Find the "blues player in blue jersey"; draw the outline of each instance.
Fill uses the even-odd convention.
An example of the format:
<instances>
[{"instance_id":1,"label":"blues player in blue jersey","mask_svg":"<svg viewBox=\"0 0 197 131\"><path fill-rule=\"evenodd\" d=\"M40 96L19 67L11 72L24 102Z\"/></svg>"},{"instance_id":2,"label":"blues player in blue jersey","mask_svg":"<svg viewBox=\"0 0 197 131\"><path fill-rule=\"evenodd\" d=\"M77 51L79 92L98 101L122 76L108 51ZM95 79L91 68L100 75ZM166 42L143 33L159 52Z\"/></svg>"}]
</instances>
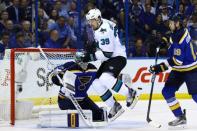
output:
<instances>
[{"instance_id":1,"label":"blues player in blue jersey","mask_svg":"<svg viewBox=\"0 0 197 131\"><path fill-rule=\"evenodd\" d=\"M157 74L166 70L168 70L169 65L172 69L168 78L162 91L162 93L167 103L174 115L177 119L168 123L169 126L173 126L173 127L186 125L185 124L187 123L186 118L185 110L182 110L182 109L178 101L175 96L175 92L179 90L180 86L185 82L186 83L189 94L192 96L193 100L197 103L197 61L196 50L194 49L192 44L190 35L187 29L183 28L181 20L179 17L175 16L176 17L171 18L169 22L169 27L172 33L171 34L169 38L169 57L166 61L156 65L151 66L149 72Z\"/></svg>"},{"instance_id":2,"label":"blues player in blue jersey","mask_svg":"<svg viewBox=\"0 0 197 131\"><path fill-rule=\"evenodd\" d=\"M51 75L52 82L57 85L61 87L59 91L58 100L58 104L60 109L63 110L71 109L75 109L75 107L70 99L66 97L65 93L66 93L62 85L57 77L58 74L62 79L65 72L68 71L72 72L77 76L75 80L75 87L70 87L71 90L73 90L71 88L75 88L75 94L74 96L78 102L82 109L84 109L91 110L93 114L93 121L104 121L104 114L103 109L99 108L89 97L88 98L87 91L95 78L97 69L94 65L90 63L82 62L84 57L83 56L82 52L77 52L75 58L75 63L74 61L66 62L66 63L55 68Z\"/></svg>"}]
</instances>

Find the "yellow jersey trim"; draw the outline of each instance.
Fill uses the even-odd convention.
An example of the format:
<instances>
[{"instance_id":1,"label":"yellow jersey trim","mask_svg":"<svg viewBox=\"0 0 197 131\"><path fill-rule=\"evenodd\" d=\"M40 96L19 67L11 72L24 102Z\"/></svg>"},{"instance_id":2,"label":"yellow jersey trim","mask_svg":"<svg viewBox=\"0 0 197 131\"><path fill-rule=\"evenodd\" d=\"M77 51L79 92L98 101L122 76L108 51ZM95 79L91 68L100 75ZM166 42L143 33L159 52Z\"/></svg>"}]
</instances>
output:
<instances>
[{"instance_id":1,"label":"yellow jersey trim","mask_svg":"<svg viewBox=\"0 0 197 131\"><path fill-rule=\"evenodd\" d=\"M185 33L184 34L181 38L179 42L180 45L184 40L188 34L188 31L189 30L185 29Z\"/></svg>"},{"instance_id":2,"label":"yellow jersey trim","mask_svg":"<svg viewBox=\"0 0 197 131\"><path fill-rule=\"evenodd\" d=\"M171 36L169 40L172 45L173 42Z\"/></svg>"},{"instance_id":3,"label":"yellow jersey trim","mask_svg":"<svg viewBox=\"0 0 197 131\"><path fill-rule=\"evenodd\" d=\"M176 65L181 66L183 64L179 63L173 56L173 60Z\"/></svg>"},{"instance_id":4,"label":"yellow jersey trim","mask_svg":"<svg viewBox=\"0 0 197 131\"><path fill-rule=\"evenodd\" d=\"M190 67L184 68L176 68L172 67L172 70L175 71L181 72L190 71L196 68L197 68L197 64Z\"/></svg>"},{"instance_id":5,"label":"yellow jersey trim","mask_svg":"<svg viewBox=\"0 0 197 131\"><path fill-rule=\"evenodd\" d=\"M194 61L196 60L196 55L195 55L192 43L190 41L190 46L192 54Z\"/></svg>"}]
</instances>

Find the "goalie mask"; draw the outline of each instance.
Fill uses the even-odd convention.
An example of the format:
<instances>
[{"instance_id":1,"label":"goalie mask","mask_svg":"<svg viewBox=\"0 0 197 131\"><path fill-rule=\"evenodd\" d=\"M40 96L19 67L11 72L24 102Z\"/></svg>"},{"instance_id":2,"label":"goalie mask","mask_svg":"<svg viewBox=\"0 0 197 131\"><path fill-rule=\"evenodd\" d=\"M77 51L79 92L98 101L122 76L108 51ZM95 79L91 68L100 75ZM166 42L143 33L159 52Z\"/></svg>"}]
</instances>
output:
<instances>
[{"instance_id":1,"label":"goalie mask","mask_svg":"<svg viewBox=\"0 0 197 131\"><path fill-rule=\"evenodd\" d=\"M75 57L75 61L83 70L87 70L88 64L87 62L84 62L85 54L84 52L76 52Z\"/></svg>"}]
</instances>

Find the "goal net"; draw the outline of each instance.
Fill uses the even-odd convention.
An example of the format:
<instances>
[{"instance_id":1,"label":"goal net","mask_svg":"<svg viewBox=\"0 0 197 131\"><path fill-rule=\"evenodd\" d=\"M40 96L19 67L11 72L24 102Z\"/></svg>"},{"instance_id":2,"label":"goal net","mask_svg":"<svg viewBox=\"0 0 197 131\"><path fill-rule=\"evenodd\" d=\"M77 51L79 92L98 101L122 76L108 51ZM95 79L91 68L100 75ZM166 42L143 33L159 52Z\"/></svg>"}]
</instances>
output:
<instances>
[{"instance_id":1,"label":"goal net","mask_svg":"<svg viewBox=\"0 0 197 131\"><path fill-rule=\"evenodd\" d=\"M55 87L48 77L50 72L54 67L62 64L73 59L76 50L64 49L43 49L43 50L47 57L54 65L53 67L48 63L38 48L20 48L16 49L6 50L5 56L4 56L3 60L0 60L0 122L5 121L9 121L13 125L15 124L15 120L20 120L29 119L36 116L35 112L36 114L40 111L47 110L55 108L56 110L57 106L52 106L57 103L57 98L59 87Z\"/></svg>"}]
</instances>

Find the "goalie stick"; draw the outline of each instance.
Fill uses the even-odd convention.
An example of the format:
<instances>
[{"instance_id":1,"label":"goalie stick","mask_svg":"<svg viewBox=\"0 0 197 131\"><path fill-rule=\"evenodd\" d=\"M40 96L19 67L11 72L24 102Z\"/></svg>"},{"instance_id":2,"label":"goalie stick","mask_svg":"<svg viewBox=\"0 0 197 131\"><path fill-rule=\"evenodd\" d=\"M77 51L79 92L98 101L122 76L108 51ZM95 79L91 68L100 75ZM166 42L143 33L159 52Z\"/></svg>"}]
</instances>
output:
<instances>
[{"instance_id":1,"label":"goalie stick","mask_svg":"<svg viewBox=\"0 0 197 131\"><path fill-rule=\"evenodd\" d=\"M153 119L150 118L150 111L152 99L153 91L155 80L156 75L155 72L152 76L151 81L151 88L149 100L147 114L146 120L148 123L149 124L154 127L158 128L162 127L160 126L162 125L156 122L151 120ZM160 47L157 47L156 50L155 65L157 64L158 57L159 55Z\"/></svg>"},{"instance_id":2,"label":"goalie stick","mask_svg":"<svg viewBox=\"0 0 197 131\"><path fill-rule=\"evenodd\" d=\"M88 120L88 118L84 112L83 112L81 107L71 92L71 91L66 88L68 90L66 90L68 93L69 100L70 99L77 110L86 124L90 127L93 127L93 123L92 122ZM49 64L54 68L55 68L54 64L50 61L49 60L44 52L40 46L38 46L39 49L41 53L47 61L48 65ZM62 83L63 86L65 86L64 82L62 80L59 76L58 74L57 77L59 79L60 83Z\"/></svg>"}]
</instances>

